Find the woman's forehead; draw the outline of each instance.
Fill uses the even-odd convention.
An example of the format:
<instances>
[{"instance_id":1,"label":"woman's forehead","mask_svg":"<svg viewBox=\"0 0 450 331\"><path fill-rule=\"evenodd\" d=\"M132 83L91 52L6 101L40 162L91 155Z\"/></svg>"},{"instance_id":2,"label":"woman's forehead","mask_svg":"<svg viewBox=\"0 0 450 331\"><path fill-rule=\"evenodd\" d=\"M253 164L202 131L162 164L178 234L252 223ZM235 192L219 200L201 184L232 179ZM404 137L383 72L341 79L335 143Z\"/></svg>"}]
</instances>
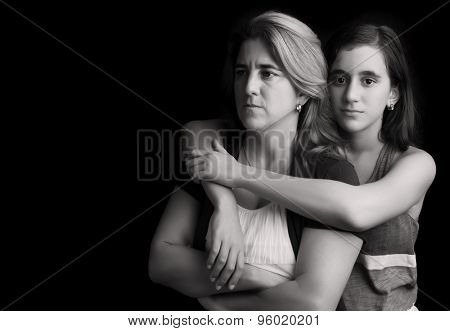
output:
<instances>
[{"instance_id":1,"label":"woman's forehead","mask_svg":"<svg viewBox=\"0 0 450 331\"><path fill-rule=\"evenodd\" d=\"M259 64L268 64L277 65L269 49L265 43L261 39L257 38L255 39L248 39L243 42L240 48L237 59L237 63L250 61L255 62Z\"/></svg>"}]
</instances>

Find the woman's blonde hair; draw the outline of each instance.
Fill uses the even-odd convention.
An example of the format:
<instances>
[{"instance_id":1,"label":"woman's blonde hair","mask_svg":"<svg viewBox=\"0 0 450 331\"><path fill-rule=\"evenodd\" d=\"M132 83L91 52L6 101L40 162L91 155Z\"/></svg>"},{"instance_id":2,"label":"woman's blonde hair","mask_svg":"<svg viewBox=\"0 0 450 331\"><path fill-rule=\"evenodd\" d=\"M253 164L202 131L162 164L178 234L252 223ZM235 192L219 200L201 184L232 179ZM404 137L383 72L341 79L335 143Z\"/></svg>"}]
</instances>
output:
<instances>
[{"instance_id":1,"label":"woman's blonde hair","mask_svg":"<svg viewBox=\"0 0 450 331\"><path fill-rule=\"evenodd\" d=\"M258 38L265 43L274 59L282 68L298 93L309 97L302 110L298 126L295 150L296 162L301 162L308 173L301 173L305 177L310 177L317 157L324 154L340 157L340 148L342 142L337 130L337 125L329 102L327 87L327 64L322 50L320 41L316 35L308 26L291 16L276 11L268 11L250 20L246 25L233 35L230 44L228 66L234 67L240 47L245 40ZM234 97L231 83L235 77L228 76L228 95L234 106ZM227 71L234 75L234 70Z\"/></svg>"}]
</instances>

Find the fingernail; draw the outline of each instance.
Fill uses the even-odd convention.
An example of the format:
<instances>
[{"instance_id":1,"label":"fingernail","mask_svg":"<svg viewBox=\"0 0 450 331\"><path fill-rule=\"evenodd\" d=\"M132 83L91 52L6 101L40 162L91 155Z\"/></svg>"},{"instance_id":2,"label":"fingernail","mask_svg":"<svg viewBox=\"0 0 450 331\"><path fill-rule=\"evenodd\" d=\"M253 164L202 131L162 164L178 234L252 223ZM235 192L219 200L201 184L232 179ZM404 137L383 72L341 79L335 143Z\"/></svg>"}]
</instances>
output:
<instances>
[{"instance_id":1,"label":"fingernail","mask_svg":"<svg viewBox=\"0 0 450 331\"><path fill-rule=\"evenodd\" d=\"M209 278L211 279L211 282L213 282L217 279L214 277Z\"/></svg>"},{"instance_id":2,"label":"fingernail","mask_svg":"<svg viewBox=\"0 0 450 331\"><path fill-rule=\"evenodd\" d=\"M216 285L216 290L218 291L223 287L221 285Z\"/></svg>"},{"instance_id":3,"label":"fingernail","mask_svg":"<svg viewBox=\"0 0 450 331\"><path fill-rule=\"evenodd\" d=\"M232 290L236 287L235 286L234 284L230 284L229 287L230 290Z\"/></svg>"}]
</instances>

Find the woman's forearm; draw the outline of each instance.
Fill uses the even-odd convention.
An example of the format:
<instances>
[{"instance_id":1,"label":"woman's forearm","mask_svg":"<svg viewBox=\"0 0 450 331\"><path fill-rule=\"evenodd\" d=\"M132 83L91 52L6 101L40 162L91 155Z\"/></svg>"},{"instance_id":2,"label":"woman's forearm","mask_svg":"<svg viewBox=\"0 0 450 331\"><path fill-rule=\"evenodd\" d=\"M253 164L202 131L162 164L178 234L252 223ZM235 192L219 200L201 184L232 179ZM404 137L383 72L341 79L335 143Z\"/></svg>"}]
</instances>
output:
<instances>
[{"instance_id":1,"label":"woman's forearm","mask_svg":"<svg viewBox=\"0 0 450 331\"><path fill-rule=\"evenodd\" d=\"M215 287L215 283L211 282L209 276L210 272L206 267L206 253L187 246L165 243L154 249L153 257L150 262L150 274L153 281L170 287L190 297L199 297L212 295L222 293L230 292L227 286L222 287L219 292ZM277 277L266 271L251 266L246 264L241 278L233 291L234 292L249 290L258 290L275 286L284 281L281 277Z\"/></svg>"},{"instance_id":2,"label":"woman's forearm","mask_svg":"<svg viewBox=\"0 0 450 331\"><path fill-rule=\"evenodd\" d=\"M236 204L235 197L231 189L225 186L212 182L205 181L201 181L201 184L205 191L205 192L215 208L219 208L223 206L228 206L231 204Z\"/></svg>"},{"instance_id":3,"label":"woman's forearm","mask_svg":"<svg viewBox=\"0 0 450 331\"><path fill-rule=\"evenodd\" d=\"M249 292L229 293L216 295L209 297L200 299L199 302L203 305L205 309L212 310L302 310L306 311L311 310L335 310L335 305L328 305L315 298L314 294L308 293L308 291L302 291L297 282L293 280L272 288L255 292Z\"/></svg>"}]
</instances>

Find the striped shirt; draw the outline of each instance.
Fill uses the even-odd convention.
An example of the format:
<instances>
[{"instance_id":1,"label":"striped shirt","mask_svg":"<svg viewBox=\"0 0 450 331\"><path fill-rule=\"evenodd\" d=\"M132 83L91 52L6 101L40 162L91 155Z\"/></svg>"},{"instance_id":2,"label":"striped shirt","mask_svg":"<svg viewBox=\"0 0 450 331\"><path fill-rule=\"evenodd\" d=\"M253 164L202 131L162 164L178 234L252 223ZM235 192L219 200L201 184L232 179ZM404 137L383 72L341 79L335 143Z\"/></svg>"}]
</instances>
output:
<instances>
[{"instance_id":1,"label":"striped shirt","mask_svg":"<svg viewBox=\"0 0 450 331\"><path fill-rule=\"evenodd\" d=\"M417 298L417 271L414 247L418 233L419 226L418 221L414 219L408 214L404 213L380 225L361 233L354 233L363 239L363 245L339 305L337 309L344 310L408 310L414 305ZM367 182L375 182L387 174L397 155L396 151L390 146L386 144L381 151L371 177Z\"/></svg>"}]
</instances>

